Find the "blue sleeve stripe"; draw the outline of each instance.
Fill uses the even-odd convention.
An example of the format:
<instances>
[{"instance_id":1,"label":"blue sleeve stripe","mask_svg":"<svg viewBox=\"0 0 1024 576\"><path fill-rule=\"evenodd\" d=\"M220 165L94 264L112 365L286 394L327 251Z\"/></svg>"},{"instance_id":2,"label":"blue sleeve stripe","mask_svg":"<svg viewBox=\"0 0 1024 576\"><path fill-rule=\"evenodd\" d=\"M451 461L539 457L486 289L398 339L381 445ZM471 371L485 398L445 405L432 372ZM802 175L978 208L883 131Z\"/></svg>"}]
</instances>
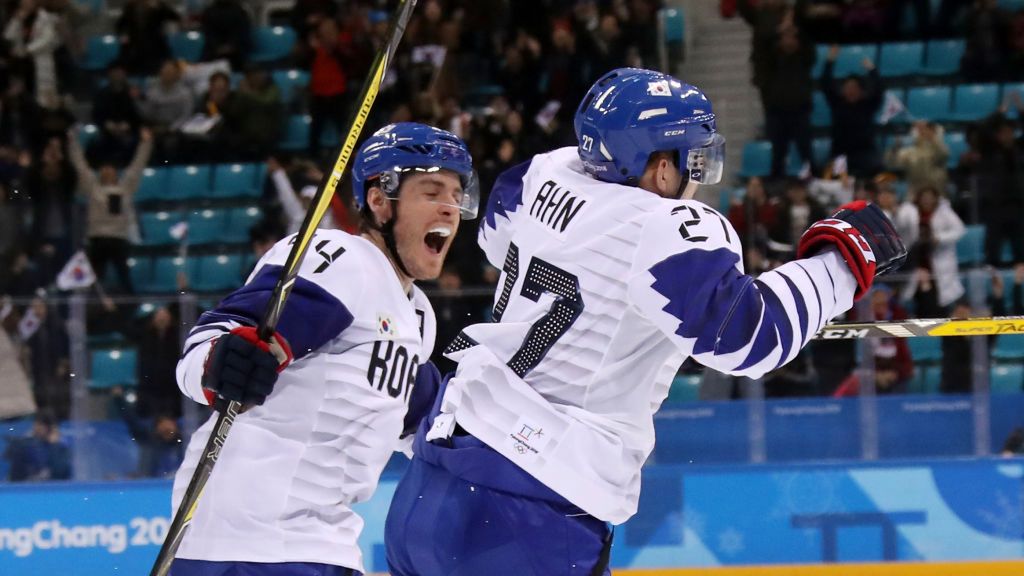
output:
<instances>
[{"instance_id":1,"label":"blue sleeve stripe","mask_svg":"<svg viewBox=\"0 0 1024 576\"><path fill-rule=\"evenodd\" d=\"M807 342L807 334L809 322L808 312L803 295L792 280L779 270L778 274L784 279L790 290L795 303L798 317L801 329L801 338L800 343Z\"/></svg>"},{"instance_id":2,"label":"blue sleeve stripe","mask_svg":"<svg viewBox=\"0 0 1024 576\"><path fill-rule=\"evenodd\" d=\"M835 293L836 293L834 280L827 266L824 266L824 270L825 270L829 278L832 289L831 293L833 298L833 307L836 303L836 298Z\"/></svg>"},{"instance_id":3,"label":"blue sleeve stripe","mask_svg":"<svg viewBox=\"0 0 1024 576\"><path fill-rule=\"evenodd\" d=\"M757 333L753 340L751 348L746 358L735 370L740 371L746 370L761 362L779 347L779 338L775 323L770 319L766 313L762 320Z\"/></svg>"},{"instance_id":4,"label":"blue sleeve stripe","mask_svg":"<svg viewBox=\"0 0 1024 576\"><path fill-rule=\"evenodd\" d=\"M824 312L819 291L810 274L802 264L798 261L794 261L797 266L803 271L814 291L818 307L818 312L817 313L819 325L824 324L824 320L822 316Z\"/></svg>"},{"instance_id":5,"label":"blue sleeve stripe","mask_svg":"<svg viewBox=\"0 0 1024 576\"><path fill-rule=\"evenodd\" d=\"M317 349L336 337L352 324L353 316L343 303L318 285L302 277L297 277L276 329L289 342L296 360ZM257 325L266 309L267 304L282 270L282 266L268 265L260 269L252 281L227 297L213 310L202 315L196 326L208 325L228 319L252 326Z\"/></svg>"},{"instance_id":6,"label":"blue sleeve stripe","mask_svg":"<svg viewBox=\"0 0 1024 576\"><path fill-rule=\"evenodd\" d=\"M532 159L512 167L500 174L492 188L485 213L481 223L481 231L485 233L487 227L493 230L497 229L497 216L508 218L508 214L515 211L522 205L523 179L531 164Z\"/></svg>"},{"instance_id":7,"label":"blue sleeve stripe","mask_svg":"<svg viewBox=\"0 0 1024 576\"><path fill-rule=\"evenodd\" d=\"M779 333L779 339L782 351L779 366L788 358L792 345L794 332L790 319L789 313L780 299L770 287L759 280L755 280L755 284L760 288L760 292L765 304L763 323L776 327ZM759 361L767 356L772 350L764 350L760 355ZM751 350L751 355L755 354L756 348Z\"/></svg>"}]
</instances>

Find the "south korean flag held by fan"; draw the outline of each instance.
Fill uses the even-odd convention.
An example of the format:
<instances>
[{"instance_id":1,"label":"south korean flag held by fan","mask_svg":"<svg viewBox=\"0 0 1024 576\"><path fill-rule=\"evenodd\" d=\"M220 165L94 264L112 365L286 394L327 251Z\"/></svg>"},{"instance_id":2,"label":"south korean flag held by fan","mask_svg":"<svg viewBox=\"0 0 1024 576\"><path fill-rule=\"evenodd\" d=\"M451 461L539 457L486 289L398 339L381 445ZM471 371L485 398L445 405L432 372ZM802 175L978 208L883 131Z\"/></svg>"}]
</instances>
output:
<instances>
[{"instance_id":1,"label":"south korean flag held by fan","mask_svg":"<svg viewBox=\"0 0 1024 576\"><path fill-rule=\"evenodd\" d=\"M78 251L72 256L58 275L56 279L56 284L59 290L71 290L90 287L97 279L88 259L83 251Z\"/></svg>"}]
</instances>

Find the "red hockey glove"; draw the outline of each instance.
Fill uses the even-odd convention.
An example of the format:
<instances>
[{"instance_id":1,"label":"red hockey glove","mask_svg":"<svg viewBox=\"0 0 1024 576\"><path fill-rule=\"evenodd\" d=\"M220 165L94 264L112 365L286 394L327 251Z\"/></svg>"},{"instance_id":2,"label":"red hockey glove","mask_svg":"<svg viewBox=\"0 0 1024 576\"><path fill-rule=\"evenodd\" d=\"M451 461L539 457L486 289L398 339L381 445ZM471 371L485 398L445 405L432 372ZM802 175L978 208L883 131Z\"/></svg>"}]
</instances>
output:
<instances>
[{"instance_id":1,"label":"red hockey glove","mask_svg":"<svg viewBox=\"0 0 1024 576\"><path fill-rule=\"evenodd\" d=\"M797 250L797 258L811 257L829 246L835 246L846 262L859 285L853 299L858 300L865 295L870 288L875 277L899 268L906 260L907 250L888 217L875 205L860 200L842 205L830 218L816 222L801 236Z\"/></svg>"},{"instance_id":2,"label":"red hockey glove","mask_svg":"<svg viewBox=\"0 0 1024 576\"><path fill-rule=\"evenodd\" d=\"M258 339L256 328L247 326L233 329L229 334L219 337L214 343L208 355L202 379L202 385L208 401L212 406L217 397L240 402L246 405L262 405L272 391L278 375L293 359L292 351L286 340L278 333L274 333L269 343Z\"/></svg>"}]
</instances>

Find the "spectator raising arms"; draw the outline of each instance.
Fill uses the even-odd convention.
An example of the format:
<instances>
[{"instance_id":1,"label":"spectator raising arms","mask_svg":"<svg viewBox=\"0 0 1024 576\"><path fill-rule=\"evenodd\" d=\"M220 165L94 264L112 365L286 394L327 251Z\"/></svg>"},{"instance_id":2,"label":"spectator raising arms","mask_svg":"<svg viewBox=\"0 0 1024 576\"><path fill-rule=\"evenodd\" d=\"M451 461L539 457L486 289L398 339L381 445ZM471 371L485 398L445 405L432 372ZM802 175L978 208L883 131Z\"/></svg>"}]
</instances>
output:
<instances>
[{"instance_id":1,"label":"spectator raising arms","mask_svg":"<svg viewBox=\"0 0 1024 576\"><path fill-rule=\"evenodd\" d=\"M838 86L834 78L834 65L839 53L839 45L831 45L821 80L823 91L831 111L832 121L832 142L831 157L846 155L849 174L856 176L873 176L877 171L880 161L875 142L876 138L875 116L882 102L883 92L878 71L870 59L866 58L861 62L867 76L853 75L840 80Z\"/></svg>"},{"instance_id":2,"label":"spectator raising arms","mask_svg":"<svg viewBox=\"0 0 1024 576\"><path fill-rule=\"evenodd\" d=\"M126 293L134 292L127 264L129 245L128 233L135 219L132 199L138 188L142 173L150 157L153 146L152 135L148 129L142 129L141 142L129 167L119 176L116 167L109 163L101 164L97 175L89 166L77 138L77 133L69 133L68 142L69 154L78 176L79 188L88 201L87 235L88 239L88 256L100 282L104 279L108 263L113 264L118 274L121 290Z\"/></svg>"},{"instance_id":3,"label":"spectator raising arms","mask_svg":"<svg viewBox=\"0 0 1024 576\"><path fill-rule=\"evenodd\" d=\"M886 153L886 162L890 167L904 171L907 184L911 190L919 190L925 187L934 187L940 194L945 192L948 179L946 165L950 152L943 139L943 128L939 125L926 121L916 121L912 129L913 142L907 146L893 146Z\"/></svg>"}]
</instances>

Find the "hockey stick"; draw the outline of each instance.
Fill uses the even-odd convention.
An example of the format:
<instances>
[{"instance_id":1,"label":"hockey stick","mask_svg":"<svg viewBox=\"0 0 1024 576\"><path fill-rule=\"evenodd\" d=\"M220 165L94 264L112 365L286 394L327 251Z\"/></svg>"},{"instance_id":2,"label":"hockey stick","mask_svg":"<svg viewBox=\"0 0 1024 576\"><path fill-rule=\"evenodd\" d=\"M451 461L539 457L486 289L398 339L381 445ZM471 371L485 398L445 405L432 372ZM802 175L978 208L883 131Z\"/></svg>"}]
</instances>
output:
<instances>
[{"instance_id":1,"label":"hockey stick","mask_svg":"<svg viewBox=\"0 0 1024 576\"><path fill-rule=\"evenodd\" d=\"M855 339L881 337L893 338L965 336L975 336L1009 334L1024 334L1024 316L1003 316L960 319L943 318L939 319L913 319L894 321L860 322L828 324L814 337L817 339Z\"/></svg>"},{"instance_id":2,"label":"hockey stick","mask_svg":"<svg viewBox=\"0 0 1024 576\"><path fill-rule=\"evenodd\" d=\"M292 246L281 275L270 298L257 332L261 340L269 340L275 329L297 276L301 264L319 223L329 206L338 184L354 150L365 121L383 83L388 65L393 58L416 4L416 0L401 0L390 27L388 41L377 53L360 96L358 108L354 111L349 130L331 171L325 174ZM193 516L200 496L217 460L235 419L243 407L240 403L219 401L216 407L219 414L182 500L179 505L160 551L150 572L150 576L167 576L178 547Z\"/></svg>"}]
</instances>

